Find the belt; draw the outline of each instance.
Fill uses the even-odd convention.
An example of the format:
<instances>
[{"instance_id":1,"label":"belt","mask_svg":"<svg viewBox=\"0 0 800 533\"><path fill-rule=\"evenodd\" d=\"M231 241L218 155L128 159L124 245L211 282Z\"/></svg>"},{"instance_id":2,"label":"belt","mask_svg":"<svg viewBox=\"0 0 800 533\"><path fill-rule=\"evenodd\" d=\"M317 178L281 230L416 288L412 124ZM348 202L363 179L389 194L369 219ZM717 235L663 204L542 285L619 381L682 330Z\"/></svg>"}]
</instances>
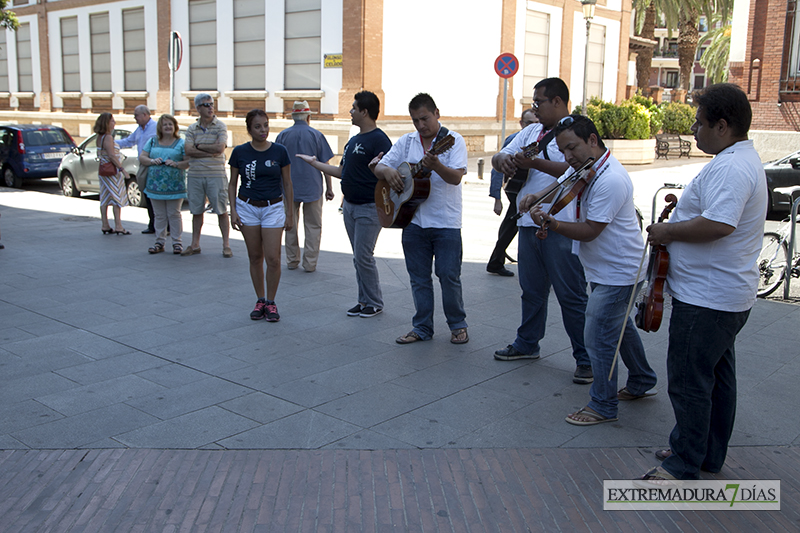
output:
<instances>
[{"instance_id":1,"label":"belt","mask_svg":"<svg viewBox=\"0 0 800 533\"><path fill-rule=\"evenodd\" d=\"M240 193L236 196L242 201L255 207L266 207L283 201L282 196L273 199L265 200L255 200L245 197Z\"/></svg>"}]
</instances>

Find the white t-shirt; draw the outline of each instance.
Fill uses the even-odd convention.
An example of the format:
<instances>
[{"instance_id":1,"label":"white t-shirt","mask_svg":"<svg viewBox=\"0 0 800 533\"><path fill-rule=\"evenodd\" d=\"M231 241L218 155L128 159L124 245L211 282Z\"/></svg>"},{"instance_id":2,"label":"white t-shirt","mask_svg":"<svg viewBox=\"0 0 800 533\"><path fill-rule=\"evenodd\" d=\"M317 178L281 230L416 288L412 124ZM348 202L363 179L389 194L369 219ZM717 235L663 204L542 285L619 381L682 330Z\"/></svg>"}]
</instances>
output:
<instances>
[{"instance_id":1,"label":"white t-shirt","mask_svg":"<svg viewBox=\"0 0 800 533\"><path fill-rule=\"evenodd\" d=\"M690 183L684 191L673 214L668 222L672 223L694 219L699 216L734 227L734 231L729 235L708 243L672 242L667 247L670 257L667 280L669 292L680 301L701 307L728 312L738 312L750 309L755 304L758 279L757 258L761 250L767 204L766 178L762 163L750 140L736 143L716 155Z\"/></svg>"},{"instance_id":2,"label":"white t-shirt","mask_svg":"<svg viewBox=\"0 0 800 533\"><path fill-rule=\"evenodd\" d=\"M521 151L530 144L537 141L543 129L542 123L535 123L528 126L516 135L508 145L502 149L501 153L513 155ZM535 169L530 169L527 180L517 196L517 208L519 208L519 203L525 195L536 193L555 183L557 178L549 174ZM546 147L548 157L551 161L564 162L565 158L558 148L555 137ZM556 214L554 218L560 221L569 222L575 222L575 210L568 207ZM517 226L538 227L533 221L529 213L527 213L517 220ZM543 211L548 213L551 203L540 204ZM536 158L544 158L544 151L540 151Z\"/></svg>"},{"instance_id":3,"label":"white t-shirt","mask_svg":"<svg viewBox=\"0 0 800 533\"><path fill-rule=\"evenodd\" d=\"M453 185L444 181L436 172L431 172L430 177L430 190L429 197L419 205L413 217L410 222L424 228L447 228L460 229L462 221L462 201L461 184ZM403 135L392 147L388 153L383 156L380 163L396 169L404 162L412 164L419 162L423 157L430 146L423 147L419 134L417 131ZM438 156L440 162L450 168L466 170L468 161L466 146L462 136L450 130L449 134L455 138L454 146L444 153Z\"/></svg>"},{"instance_id":4,"label":"white t-shirt","mask_svg":"<svg viewBox=\"0 0 800 533\"><path fill-rule=\"evenodd\" d=\"M638 280L636 276L644 249L644 240L638 224L633 199L633 184L627 172L615 157L609 154L607 160L603 161L604 156L599 157L595 164L596 175L581 195L579 221L583 223L587 220L607 224L601 233L593 240L589 242L573 241L573 252L577 247L577 252L584 269L587 281L612 286L626 286L635 284ZM578 204L577 200L571 206L573 210L577 210ZM561 179L570 174L573 169L569 169Z\"/></svg>"}]
</instances>

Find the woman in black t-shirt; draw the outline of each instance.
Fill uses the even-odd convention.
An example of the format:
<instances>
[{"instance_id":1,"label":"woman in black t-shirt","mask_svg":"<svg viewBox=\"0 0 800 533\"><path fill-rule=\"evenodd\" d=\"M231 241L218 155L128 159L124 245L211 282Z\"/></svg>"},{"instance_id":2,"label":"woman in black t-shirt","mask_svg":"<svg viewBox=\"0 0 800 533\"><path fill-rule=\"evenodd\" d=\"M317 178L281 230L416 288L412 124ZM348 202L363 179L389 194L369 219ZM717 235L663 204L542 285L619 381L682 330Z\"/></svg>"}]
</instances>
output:
<instances>
[{"instance_id":1,"label":"woman in black t-shirt","mask_svg":"<svg viewBox=\"0 0 800 533\"><path fill-rule=\"evenodd\" d=\"M254 109L246 115L246 127L252 141L235 147L230 158L231 175L229 185L229 198L234 199L231 203L231 224L234 229L242 232L248 252L251 278L258 300L249 317L254 320L265 319L276 323L280 318L274 301L281 275L281 244L283 230L292 228L294 223L291 209L285 209L285 205L292 206L293 198L289 156L285 147L267 140L269 129L268 118L264 110ZM237 193L237 184L241 176L242 181ZM264 270L265 259L267 267L265 277Z\"/></svg>"}]
</instances>

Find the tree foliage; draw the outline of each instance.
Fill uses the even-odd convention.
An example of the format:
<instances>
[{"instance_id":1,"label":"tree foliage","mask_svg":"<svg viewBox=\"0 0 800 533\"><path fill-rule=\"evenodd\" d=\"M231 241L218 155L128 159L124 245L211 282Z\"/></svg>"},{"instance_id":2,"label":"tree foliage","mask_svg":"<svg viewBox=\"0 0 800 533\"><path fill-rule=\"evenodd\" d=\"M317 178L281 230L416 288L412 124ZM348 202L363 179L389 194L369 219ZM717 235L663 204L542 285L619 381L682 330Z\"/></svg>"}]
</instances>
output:
<instances>
[{"instance_id":1,"label":"tree foliage","mask_svg":"<svg viewBox=\"0 0 800 533\"><path fill-rule=\"evenodd\" d=\"M5 9L9 2L9 0L0 0L0 27L10 29L16 31L19 27L19 22L17 17L15 13L11 11Z\"/></svg>"},{"instance_id":2,"label":"tree foliage","mask_svg":"<svg viewBox=\"0 0 800 533\"><path fill-rule=\"evenodd\" d=\"M704 43L709 43L700 60L700 64L706 71L708 78L711 83L717 83L726 82L728 77L728 63L732 30L729 20L724 20L717 15L712 25L716 26L720 22L722 25L710 31L698 45L700 48Z\"/></svg>"}]
</instances>

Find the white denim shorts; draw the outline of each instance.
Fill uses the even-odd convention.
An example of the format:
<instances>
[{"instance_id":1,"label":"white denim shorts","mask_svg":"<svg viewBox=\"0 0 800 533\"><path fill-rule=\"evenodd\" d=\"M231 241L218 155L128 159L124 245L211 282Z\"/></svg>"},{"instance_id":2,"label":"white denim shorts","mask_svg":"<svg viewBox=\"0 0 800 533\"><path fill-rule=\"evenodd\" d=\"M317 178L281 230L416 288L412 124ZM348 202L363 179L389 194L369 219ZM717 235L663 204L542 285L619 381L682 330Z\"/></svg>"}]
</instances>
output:
<instances>
[{"instance_id":1,"label":"white denim shorts","mask_svg":"<svg viewBox=\"0 0 800 533\"><path fill-rule=\"evenodd\" d=\"M256 207L243 201L237 197L236 200L236 209L242 224L246 226L259 226L263 228L283 228L284 226L286 217L284 207L284 202L279 202L266 207Z\"/></svg>"}]
</instances>

